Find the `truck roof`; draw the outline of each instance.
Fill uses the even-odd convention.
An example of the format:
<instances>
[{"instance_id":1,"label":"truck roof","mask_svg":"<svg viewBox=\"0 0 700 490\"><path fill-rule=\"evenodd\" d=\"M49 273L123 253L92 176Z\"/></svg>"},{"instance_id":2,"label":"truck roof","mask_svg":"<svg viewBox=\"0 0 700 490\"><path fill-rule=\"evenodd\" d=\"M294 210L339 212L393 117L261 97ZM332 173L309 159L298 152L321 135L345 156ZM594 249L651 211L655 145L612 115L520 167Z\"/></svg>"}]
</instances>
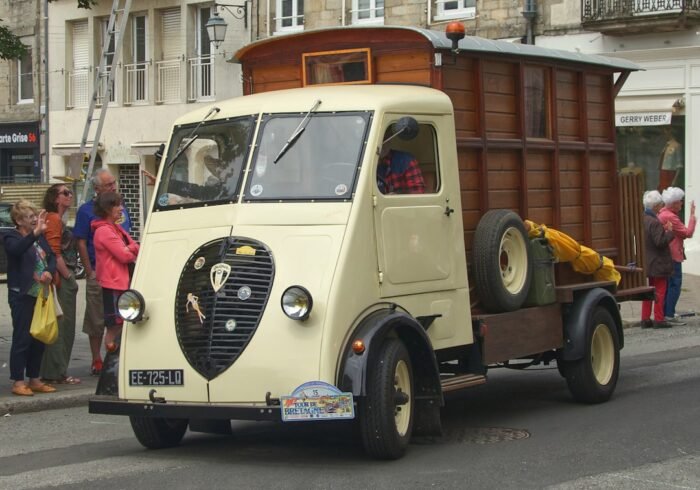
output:
<instances>
[{"instance_id":1,"label":"truck roof","mask_svg":"<svg viewBox=\"0 0 700 490\"><path fill-rule=\"evenodd\" d=\"M628 60L591 54L546 48L534 45L521 44L498 40L493 40L472 36L467 36L458 43L459 51L464 51L489 54L514 55L533 58L582 63L612 68L616 71L633 71L642 70L640 66ZM240 62L248 51L258 46L277 41L283 38L301 37L324 31L343 30L368 29L368 26L358 26L336 27L313 29L307 30L302 32L275 36L257 41L247 45L237 51L231 61ZM407 26L371 26L371 29L400 29L413 31L420 34L430 41L436 50L451 50L452 44L443 31L439 31Z\"/></svg>"},{"instance_id":2,"label":"truck roof","mask_svg":"<svg viewBox=\"0 0 700 490\"><path fill-rule=\"evenodd\" d=\"M408 113L407 101L410 101L410 113L415 116L422 113L439 114L453 114L452 102L446 94L438 90L426 87L407 85L342 85L340 86L312 86L304 88L274 91L233 98L200 108L182 116L175 121L176 125L196 123L202 120L212 107L217 107L221 110L214 119L220 119L264 112L286 113L293 112L306 113L319 98L322 102L318 109L319 112L336 111L374 111Z\"/></svg>"}]
</instances>

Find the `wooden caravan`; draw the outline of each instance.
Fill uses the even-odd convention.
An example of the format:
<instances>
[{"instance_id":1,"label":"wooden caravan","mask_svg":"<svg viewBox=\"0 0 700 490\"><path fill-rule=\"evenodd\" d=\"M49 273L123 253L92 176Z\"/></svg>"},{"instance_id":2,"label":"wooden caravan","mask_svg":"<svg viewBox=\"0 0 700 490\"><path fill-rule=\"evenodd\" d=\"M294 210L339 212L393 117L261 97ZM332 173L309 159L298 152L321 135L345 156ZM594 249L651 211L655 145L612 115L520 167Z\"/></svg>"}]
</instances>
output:
<instances>
[{"instance_id":1,"label":"wooden caravan","mask_svg":"<svg viewBox=\"0 0 700 490\"><path fill-rule=\"evenodd\" d=\"M477 224L487 210L502 208L515 210L522 217L556 228L613 260L617 265L643 264L641 214L641 185L633 180L623 180L617 173L614 116L614 99L630 72L639 68L629 61L470 37L460 40L456 51L444 33L408 27L364 27L317 30L267 39L244 47L233 58L242 65L244 94L325 84L415 84L433 87L448 94L454 106L465 243L468 258ZM644 276L638 267L623 267L617 298L631 298L644 291ZM579 275L563 263L557 270L559 286L591 280Z\"/></svg>"}]
</instances>

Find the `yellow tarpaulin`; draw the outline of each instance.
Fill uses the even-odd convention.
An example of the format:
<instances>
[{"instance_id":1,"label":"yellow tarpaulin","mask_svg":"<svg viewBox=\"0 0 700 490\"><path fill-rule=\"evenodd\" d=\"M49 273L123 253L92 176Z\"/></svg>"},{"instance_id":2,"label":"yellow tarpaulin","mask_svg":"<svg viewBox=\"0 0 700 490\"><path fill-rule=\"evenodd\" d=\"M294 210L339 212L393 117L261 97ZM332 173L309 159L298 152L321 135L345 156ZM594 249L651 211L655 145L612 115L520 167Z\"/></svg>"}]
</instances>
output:
<instances>
[{"instance_id":1,"label":"yellow tarpaulin","mask_svg":"<svg viewBox=\"0 0 700 490\"><path fill-rule=\"evenodd\" d=\"M597 281L614 281L619 284L621 277L612 260L599 254L591 248L581 245L574 239L562 232L549 228L545 225L539 225L529 220L525 220L525 225L530 238L545 237L552 248L555 258L561 262L570 262L573 268L577 272L593 276Z\"/></svg>"}]
</instances>

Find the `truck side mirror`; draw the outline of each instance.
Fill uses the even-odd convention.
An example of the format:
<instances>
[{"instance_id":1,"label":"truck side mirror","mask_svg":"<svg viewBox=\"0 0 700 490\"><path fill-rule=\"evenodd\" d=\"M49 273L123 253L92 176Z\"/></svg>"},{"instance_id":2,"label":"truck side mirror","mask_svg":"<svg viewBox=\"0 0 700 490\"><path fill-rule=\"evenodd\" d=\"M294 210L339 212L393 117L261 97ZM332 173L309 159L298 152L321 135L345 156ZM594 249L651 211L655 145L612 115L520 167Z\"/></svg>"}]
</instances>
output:
<instances>
[{"instance_id":1,"label":"truck side mirror","mask_svg":"<svg viewBox=\"0 0 700 490\"><path fill-rule=\"evenodd\" d=\"M400 139L408 141L413 139L417 136L419 131L419 127L417 121L413 117L407 116L399 119L394 125L395 135L397 135Z\"/></svg>"}]
</instances>

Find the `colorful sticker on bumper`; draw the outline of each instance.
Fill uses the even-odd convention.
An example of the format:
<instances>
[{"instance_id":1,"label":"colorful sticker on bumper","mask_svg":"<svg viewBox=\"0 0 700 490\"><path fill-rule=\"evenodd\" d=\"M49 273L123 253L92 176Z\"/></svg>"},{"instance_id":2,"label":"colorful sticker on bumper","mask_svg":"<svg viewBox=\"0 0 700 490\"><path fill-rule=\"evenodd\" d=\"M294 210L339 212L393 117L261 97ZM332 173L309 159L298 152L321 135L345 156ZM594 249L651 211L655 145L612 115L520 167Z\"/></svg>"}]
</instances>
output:
<instances>
[{"instance_id":1,"label":"colorful sticker on bumper","mask_svg":"<svg viewBox=\"0 0 700 490\"><path fill-rule=\"evenodd\" d=\"M281 396L282 421L306 421L323 420L354 419L353 394L348 392L342 392L332 385L319 381L312 381L303 384L295 389L291 396Z\"/></svg>"}]
</instances>

